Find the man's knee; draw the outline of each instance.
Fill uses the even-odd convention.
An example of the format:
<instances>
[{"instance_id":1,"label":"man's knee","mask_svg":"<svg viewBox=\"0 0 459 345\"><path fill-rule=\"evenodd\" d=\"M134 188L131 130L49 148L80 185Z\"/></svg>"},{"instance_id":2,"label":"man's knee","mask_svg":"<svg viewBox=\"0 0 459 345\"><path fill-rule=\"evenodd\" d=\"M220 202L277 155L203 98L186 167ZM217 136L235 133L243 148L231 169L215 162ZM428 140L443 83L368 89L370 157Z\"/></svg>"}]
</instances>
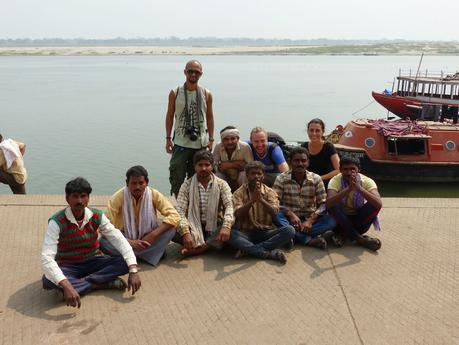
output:
<instances>
[{"instance_id":1,"label":"man's knee","mask_svg":"<svg viewBox=\"0 0 459 345\"><path fill-rule=\"evenodd\" d=\"M280 230L282 234L290 239L293 239L295 236L295 230L293 226L291 225L285 225L281 227Z\"/></svg>"}]
</instances>

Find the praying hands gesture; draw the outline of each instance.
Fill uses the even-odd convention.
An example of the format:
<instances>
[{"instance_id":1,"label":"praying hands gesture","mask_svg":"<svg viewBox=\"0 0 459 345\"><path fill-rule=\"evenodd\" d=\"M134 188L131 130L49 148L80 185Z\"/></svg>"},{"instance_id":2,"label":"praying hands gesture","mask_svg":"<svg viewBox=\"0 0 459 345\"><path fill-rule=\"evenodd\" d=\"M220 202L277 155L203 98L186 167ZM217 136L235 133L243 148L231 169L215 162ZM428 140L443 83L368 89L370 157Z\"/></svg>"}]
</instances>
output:
<instances>
[{"instance_id":1,"label":"praying hands gesture","mask_svg":"<svg viewBox=\"0 0 459 345\"><path fill-rule=\"evenodd\" d=\"M262 200L261 187L261 183L262 182L258 181L255 183L255 187L253 191L251 191L251 201L252 203L259 202Z\"/></svg>"}]
</instances>

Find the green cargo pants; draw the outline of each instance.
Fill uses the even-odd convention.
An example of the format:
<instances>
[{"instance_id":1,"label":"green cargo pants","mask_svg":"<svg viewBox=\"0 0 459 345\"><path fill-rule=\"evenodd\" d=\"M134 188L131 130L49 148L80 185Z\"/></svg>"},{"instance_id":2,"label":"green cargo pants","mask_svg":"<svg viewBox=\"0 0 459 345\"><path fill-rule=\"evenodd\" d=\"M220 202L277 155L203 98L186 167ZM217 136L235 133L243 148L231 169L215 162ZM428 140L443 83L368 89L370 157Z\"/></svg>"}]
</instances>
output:
<instances>
[{"instance_id":1,"label":"green cargo pants","mask_svg":"<svg viewBox=\"0 0 459 345\"><path fill-rule=\"evenodd\" d=\"M170 162L169 172L170 171L169 179L171 186L171 193L177 197L181 186L185 179L193 176L194 174L193 156L199 149L188 148L174 145Z\"/></svg>"}]
</instances>

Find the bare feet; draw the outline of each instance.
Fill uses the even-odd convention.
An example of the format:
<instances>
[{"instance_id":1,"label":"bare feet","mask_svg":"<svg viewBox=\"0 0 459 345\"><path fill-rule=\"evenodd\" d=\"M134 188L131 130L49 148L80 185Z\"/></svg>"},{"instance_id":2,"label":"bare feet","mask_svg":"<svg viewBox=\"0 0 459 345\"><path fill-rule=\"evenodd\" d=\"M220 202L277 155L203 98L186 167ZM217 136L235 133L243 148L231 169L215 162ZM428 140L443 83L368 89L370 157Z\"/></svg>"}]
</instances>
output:
<instances>
[{"instance_id":1,"label":"bare feet","mask_svg":"<svg viewBox=\"0 0 459 345\"><path fill-rule=\"evenodd\" d=\"M207 251L209 247L206 244L204 245L190 249L182 248L180 252L183 257L193 256L200 255Z\"/></svg>"}]
</instances>

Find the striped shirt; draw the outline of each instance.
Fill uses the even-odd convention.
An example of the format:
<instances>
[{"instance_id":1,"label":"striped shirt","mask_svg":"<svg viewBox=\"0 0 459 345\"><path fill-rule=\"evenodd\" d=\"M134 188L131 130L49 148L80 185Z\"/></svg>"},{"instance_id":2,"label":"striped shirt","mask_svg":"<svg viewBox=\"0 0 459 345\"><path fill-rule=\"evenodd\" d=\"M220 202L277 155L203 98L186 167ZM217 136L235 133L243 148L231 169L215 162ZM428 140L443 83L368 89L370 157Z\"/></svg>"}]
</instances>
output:
<instances>
[{"instance_id":1,"label":"striped shirt","mask_svg":"<svg viewBox=\"0 0 459 345\"><path fill-rule=\"evenodd\" d=\"M227 182L215 176L214 177L214 183L217 183L218 187L220 190L219 211L218 218L218 224L222 223L222 227L231 228L234 222L234 216L232 198L231 190ZM190 200L189 199L189 193L192 177L183 183L177 198L177 204L176 208L181 217L180 224L177 230L181 236L190 232L189 228L188 213ZM203 220L202 215L202 210L203 202L201 188L203 189L203 187L199 186L200 193L200 208L201 220ZM206 210L208 203L208 195L206 200ZM209 185L207 189L210 191Z\"/></svg>"},{"instance_id":2,"label":"striped shirt","mask_svg":"<svg viewBox=\"0 0 459 345\"><path fill-rule=\"evenodd\" d=\"M205 224L206 222L207 213L207 209L210 191L212 187L212 181L210 181L206 189L201 183L198 184L199 192L200 207L201 223Z\"/></svg>"},{"instance_id":3,"label":"striped shirt","mask_svg":"<svg viewBox=\"0 0 459 345\"><path fill-rule=\"evenodd\" d=\"M237 219L238 227L242 230L266 230L271 229L274 227L271 215L266 210L262 203L257 202L253 204L248 213L248 217L241 219ZM235 211L247 204L251 200L248 184L244 183L239 189L235 191L233 197L234 209ZM274 209L276 213L279 211L279 201L276 192L264 184L262 184L261 190L262 198L268 202Z\"/></svg>"},{"instance_id":4,"label":"striped shirt","mask_svg":"<svg viewBox=\"0 0 459 345\"><path fill-rule=\"evenodd\" d=\"M273 188L278 195L281 206L287 208L300 218L308 219L313 214L319 214L325 205L326 197L326 191L322 180L319 175L308 171L306 171L306 177L301 186L292 178L291 171L287 171L279 175L276 179Z\"/></svg>"}]
</instances>

